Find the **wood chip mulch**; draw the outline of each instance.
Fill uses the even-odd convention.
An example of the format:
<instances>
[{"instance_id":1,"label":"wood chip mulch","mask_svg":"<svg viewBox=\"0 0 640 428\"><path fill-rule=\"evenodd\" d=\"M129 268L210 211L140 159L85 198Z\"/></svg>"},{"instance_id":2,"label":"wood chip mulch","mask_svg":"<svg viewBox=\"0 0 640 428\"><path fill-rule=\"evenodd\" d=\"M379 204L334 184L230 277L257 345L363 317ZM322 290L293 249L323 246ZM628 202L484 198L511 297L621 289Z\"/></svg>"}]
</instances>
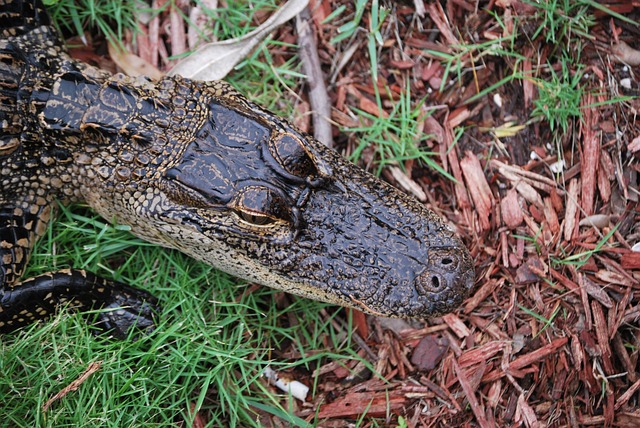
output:
<instances>
[{"instance_id":1,"label":"wood chip mulch","mask_svg":"<svg viewBox=\"0 0 640 428\"><path fill-rule=\"evenodd\" d=\"M583 65L568 72L581 74L581 117L568 117L569 128L551 128L548 120L530 120L540 92L538 82L562 71L555 45L534 32L542 22L532 4L518 0L425 2L421 0L385 3L390 13L380 30L385 42L378 48L378 82L372 81L365 30L337 44L330 43L342 21L323 21L331 12L344 5L343 17L353 16L355 2L344 0L312 0L310 6L313 33L332 108L333 134L336 149L348 155L357 144L356 137L339 129L360 125L355 110L386 116L408 86L416 103L426 97L424 117L419 118L425 137L417 142L435 153L437 162L456 179L457 184L409 160L402 168L386 169L383 177L424 201L456 227L475 257L477 277L475 290L458 311L419 325L353 315L360 338L360 352L384 379L375 376L357 362L319 366L299 380L318 387L305 403L295 403L297 416L311 421L318 415L324 427L348 427L365 412L364 426L374 417L394 426L402 416L407 426L572 426L640 426L639 394L640 242L639 209L640 99L610 102L615 97L640 95L640 28L598 9L589 9L596 19L587 36L574 36L576 61ZM142 25L143 35L138 54L160 69L169 68L169 56L191 48L178 14L172 9L154 21ZM513 49L521 55L511 61L478 48L459 49L459 45L479 45L503 37L507 39L515 30L520 34ZM640 1L599 3L637 23L640 19ZM273 39L295 43L297 35L294 21L274 32ZM463 72L446 77L442 54L457 55ZM475 96L513 73L530 73L536 79L515 79ZM309 111L307 89L301 81L299 111ZM297 52L285 48L272 54L276 63L285 61ZM312 132L308 116L300 114L295 123ZM272 416L260 415L264 426L281 426ZM374 84L381 89L384 111L377 107ZM369 29L371 13L368 5L360 26ZM187 16L196 6L179 2ZM288 348L273 357L294 356ZM168 25L181 30L163 36ZM373 150L364 156L376 160ZM458 140L458 127L466 128ZM285 409L292 404L283 399Z\"/></svg>"}]
</instances>

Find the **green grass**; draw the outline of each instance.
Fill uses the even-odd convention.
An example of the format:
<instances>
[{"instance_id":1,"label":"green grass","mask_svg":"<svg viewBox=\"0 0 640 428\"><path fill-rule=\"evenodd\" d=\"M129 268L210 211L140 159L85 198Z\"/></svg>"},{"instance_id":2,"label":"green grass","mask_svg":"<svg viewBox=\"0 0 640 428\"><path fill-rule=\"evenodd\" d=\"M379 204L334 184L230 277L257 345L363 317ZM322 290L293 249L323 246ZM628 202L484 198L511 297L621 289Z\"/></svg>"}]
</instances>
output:
<instances>
[{"instance_id":1,"label":"green grass","mask_svg":"<svg viewBox=\"0 0 640 428\"><path fill-rule=\"evenodd\" d=\"M582 0L575 1L571 0L547 0L542 2L532 1L524 1L529 5L538 10L536 18L538 19L539 25L533 34L532 39L542 37L546 42L557 46L562 50L572 47L561 45L568 42L574 43L582 38L592 39L594 37L589 34L589 28L595 24L595 20L592 15L590 9L590 2Z\"/></svg>"},{"instance_id":2,"label":"green grass","mask_svg":"<svg viewBox=\"0 0 640 428\"><path fill-rule=\"evenodd\" d=\"M554 322L561 308L558 304L548 318L536 312L521 305L517 305L521 310L533 318L537 319L542 325L539 329L534 336L534 338L540 336L546 329L550 327L554 327Z\"/></svg>"},{"instance_id":3,"label":"green grass","mask_svg":"<svg viewBox=\"0 0 640 428\"><path fill-rule=\"evenodd\" d=\"M111 42L120 43L126 30L137 33L136 12L147 12L155 14L165 10L173 5L176 1L168 1L158 10L151 10L147 3L134 0L43 0L58 27L82 37L85 31L102 34ZM252 30L251 23L254 14L258 11L274 11L277 7L277 2L270 0L256 0L249 2L238 0L232 0L227 2L228 7L216 9L202 8L203 12L211 18L211 30L222 40L243 35ZM182 16L189 22L188 16Z\"/></svg>"},{"instance_id":4,"label":"green grass","mask_svg":"<svg viewBox=\"0 0 640 428\"><path fill-rule=\"evenodd\" d=\"M337 19L334 23L339 23L338 33L335 37L331 39L330 43L335 44L347 39L352 38L360 28L360 24L366 9L368 1L366 0L355 0L355 11L351 16L346 18L344 23L338 22ZM340 15L345 11L345 6L343 5L332 13L324 22L329 22L340 17Z\"/></svg>"},{"instance_id":5,"label":"green grass","mask_svg":"<svg viewBox=\"0 0 640 428\"><path fill-rule=\"evenodd\" d=\"M352 109L362 125L357 127L342 127L340 131L358 143L349 157L351 161L356 162L360 160L365 149L371 148L375 151L374 162L364 165L368 169L374 166L373 173L379 176L384 168L391 166L398 166L404 168L404 161L415 160L420 165L434 170L448 178L455 181L434 159L437 155L429 150L428 143L430 136L425 134L420 128L421 120L426 113L423 109L424 99L416 101L412 95L409 80L391 109L385 108L378 88L375 84L378 80L379 55L384 41L383 31L386 31L387 22L390 12L389 8L377 0L372 1L368 8L368 2L357 0L355 4L355 11L350 15L342 17L333 24L339 25L337 35L331 40L331 44L350 43L358 32L365 33L370 72L374 86L376 103L379 112L388 111L388 116L374 115L358 109ZM363 15L368 12L368 27L363 27ZM336 19L341 14L333 13L332 18Z\"/></svg>"},{"instance_id":6,"label":"green grass","mask_svg":"<svg viewBox=\"0 0 640 428\"><path fill-rule=\"evenodd\" d=\"M263 287L248 294L248 284L176 252L160 248L135 238L123 227L115 227L85 209L65 210L35 249L27 276L65 267L83 268L149 291L158 297L162 308L157 331L139 340L114 341L94 336L89 321L92 315L62 312L49 321L30 326L15 333L0 336L0 426L25 427L142 427L191 426L196 410L207 422L207 426L260 426L256 411L279 416L282 422L303 427L305 422L292 416L289 405L291 399L267 386L260 376L267 364L277 370L295 371L312 389L309 396L316 394L317 380L309 375L320 365L333 361L348 362L359 357L351 341L350 326L340 332L320 312L325 307L332 318L342 311L330 305L290 296L290 304L279 308L274 298L276 291ZM238 66L229 81L255 101L286 116L295 108L284 99L299 84L298 60L293 54L285 64L275 66L269 54L269 48L288 49L268 37L255 52ZM132 2L64 0L56 6L58 19L70 23L72 32L88 25L113 28L106 36L118 38L131 22L126 12ZM247 3L231 2L228 10L215 12L223 18L214 22L221 39L250 32L251 15L258 10L274 10L276 1ZM46 414L41 408L47 400L78 377L89 364L100 360L103 365L76 390L53 404ZM100 12L93 17L87 9Z\"/></svg>"},{"instance_id":7,"label":"green grass","mask_svg":"<svg viewBox=\"0 0 640 428\"><path fill-rule=\"evenodd\" d=\"M547 122L552 132L559 131L566 133L569 129L572 119L581 119L582 113L580 104L584 94L582 87L580 83L583 74L581 65L574 65L569 58L563 58L560 63L561 67L560 71L556 73L550 65L549 70L549 76L545 79L534 79L538 89L538 96L534 101L534 108L531 114L533 118L538 117L544 118Z\"/></svg>"},{"instance_id":8,"label":"green grass","mask_svg":"<svg viewBox=\"0 0 640 428\"><path fill-rule=\"evenodd\" d=\"M551 257L550 260L554 269L558 269L564 265L568 265L573 266L577 269L579 269L585 265L593 255L598 254L607 243L617 230L619 225L616 225L610 229L607 234L603 236L593 249L582 252L570 253L561 248L562 252L566 254L566 256L561 258L559 257Z\"/></svg>"},{"instance_id":9,"label":"green grass","mask_svg":"<svg viewBox=\"0 0 640 428\"><path fill-rule=\"evenodd\" d=\"M136 4L133 0L44 0L45 5L50 6L50 12L59 28L76 34L84 39L84 30L97 31L105 35L107 39L113 42L118 42L123 39L125 30L132 30L136 28L135 16Z\"/></svg>"},{"instance_id":10,"label":"green grass","mask_svg":"<svg viewBox=\"0 0 640 428\"><path fill-rule=\"evenodd\" d=\"M547 123L554 136L562 136L583 116L580 101L584 94L582 81L583 71L580 58L584 39L593 39L589 29L596 23L593 14L596 9L621 19L629 20L590 0L548 0L544 1L526 1L533 9L533 13L514 16L511 28L503 21L499 13L489 12L497 24L495 33L503 36L475 43L463 43L451 47L452 53L429 50L425 52L443 63L444 74L440 91L447 91L453 85L474 85L475 69L483 66L485 58L491 58L492 63L501 58L512 71L485 88L478 88L478 93L465 102L469 103L476 102L479 98L493 94L503 86L509 84L519 87L525 79L533 82L538 92L534 97L534 106L526 123L533 123L541 120ZM524 47L549 46L550 50L543 52L532 51L529 59L534 67L531 73L525 73L521 67L525 58Z\"/></svg>"},{"instance_id":11,"label":"green grass","mask_svg":"<svg viewBox=\"0 0 640 428\"><path fill-rule=\"evenodd\" d=\"M397 165L404 168L404 161L414 160L437 171L453 181L455 179L432 158L437 155L428 148L427 140L431 137L420 130L421 120L426 113L422 107L424 101L414 105L409 86L408 84L400 98L393 106L389 113L388 117L377 116L360 110L355 109L361 120L362 126L341 129L345 134L350 135L358 141L357 146L349 158L353 161L360 159L364 150L371 147L375 150L375 163L377 167L374 173L379 176L383 169L390 165ZM381 104L381 96L377 97L379 110L383 111Z\"/></svg>"}]
</instances>

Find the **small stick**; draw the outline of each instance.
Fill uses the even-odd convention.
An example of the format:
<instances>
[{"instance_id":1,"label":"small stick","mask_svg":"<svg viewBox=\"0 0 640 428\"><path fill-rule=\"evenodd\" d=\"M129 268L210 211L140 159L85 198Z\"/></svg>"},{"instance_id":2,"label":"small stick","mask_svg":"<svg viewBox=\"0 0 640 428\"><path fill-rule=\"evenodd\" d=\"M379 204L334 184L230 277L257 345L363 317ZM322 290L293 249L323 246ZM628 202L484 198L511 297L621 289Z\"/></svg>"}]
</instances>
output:
<instances>
[{"instance_id":1,"label":"small stick","mask_svg":"<svg viewBox=\"0 0 640 428\"><path fill-rule=\"evenodd\" d=\"M64 388L48 400L43 406L43 412L47 412L52 403L67 395L70 392L77 390L80 386L83 383L94 373L100 369L102 361L98 361L90 363L86 370L75 380L71 382L68 386Z\"/></svg>"},{"instance_id":2,"label":"small stick","mask_svg":"<svg viewBox=\"0 0 640 428\"><path fill-rule=\"evenodd\" d=\"M309 100L312 110L312 116L314 128L314 137L328 147L333 147L332 133L330 120L331 116L331 106L324 81L323 75L317 50L317 46L312 32L310 12L308 6L301 13L296 16L296 26L298 34L299 51L307 81L309 86Z\"/></svg>"}]
</instances>

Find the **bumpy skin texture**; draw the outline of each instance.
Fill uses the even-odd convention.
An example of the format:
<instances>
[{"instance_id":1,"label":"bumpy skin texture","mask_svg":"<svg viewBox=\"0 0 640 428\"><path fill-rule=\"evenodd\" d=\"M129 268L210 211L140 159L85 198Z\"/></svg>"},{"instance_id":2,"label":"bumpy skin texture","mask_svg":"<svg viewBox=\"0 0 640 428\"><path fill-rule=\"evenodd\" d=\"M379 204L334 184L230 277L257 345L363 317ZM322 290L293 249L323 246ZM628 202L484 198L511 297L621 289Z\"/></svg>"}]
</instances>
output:
<instances>
[{"instance_id":1,"label":"bumpy skin texture","mask_svg":"<svg viewBox=\"0 0 640 428\"><path fill-rule=\"evenodd\" d=\"M283 120L252 103L224 82L201 82L169 77L158 81L109 74L69 58L39 3L32 0L0 0L0 259L0 330L6 331L48 315L61 302L70 301L81 307L129 308L101 321L123 336L132 324L151 327L154 299L146 293L74 269L20 282L33 245L53 216L56 202L85 201L107 219L130 225L133 233L151 242L179 250L236 276L300 295L357 308L376 315L423 318L454 309L471 290L474 280L472 258L458 237L437 216L416 201L370 175Z\"/></svg>"}]
</instances>

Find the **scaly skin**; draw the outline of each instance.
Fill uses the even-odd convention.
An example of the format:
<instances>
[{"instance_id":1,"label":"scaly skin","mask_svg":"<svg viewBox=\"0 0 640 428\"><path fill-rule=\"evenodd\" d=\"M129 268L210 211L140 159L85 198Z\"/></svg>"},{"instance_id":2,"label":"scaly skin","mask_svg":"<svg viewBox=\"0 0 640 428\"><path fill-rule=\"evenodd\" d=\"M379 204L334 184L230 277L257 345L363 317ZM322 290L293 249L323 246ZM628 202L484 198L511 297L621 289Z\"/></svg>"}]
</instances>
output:
<instances>
[{"instance_id":1,"label":"scaly skin","mask_svg":"<svg viewBox=\"0 0 640 428\"><path fill-rule=\"evenodd\" d=\"M54 216L55 202L85 201L108 220L130 225L133 233L144 239L182 252L242 278L300 295L387 316L423 318L446 312L458 306L474 284L473 260L459 238L442 220L421 204L370 175L278 117L252 103L224 82L200 82L174 77L156 81L109 74L70 58L38 2L31 0L0 0L0 185L0 330L7 331L48 315L60 302L73 301L77 307L127 307L100 319L119 336L124 336L133 324L151 329L155 300L144 292L76 270L54 272L37 278L20 281L33 245Z\"/></svg>"}]
</instances>

